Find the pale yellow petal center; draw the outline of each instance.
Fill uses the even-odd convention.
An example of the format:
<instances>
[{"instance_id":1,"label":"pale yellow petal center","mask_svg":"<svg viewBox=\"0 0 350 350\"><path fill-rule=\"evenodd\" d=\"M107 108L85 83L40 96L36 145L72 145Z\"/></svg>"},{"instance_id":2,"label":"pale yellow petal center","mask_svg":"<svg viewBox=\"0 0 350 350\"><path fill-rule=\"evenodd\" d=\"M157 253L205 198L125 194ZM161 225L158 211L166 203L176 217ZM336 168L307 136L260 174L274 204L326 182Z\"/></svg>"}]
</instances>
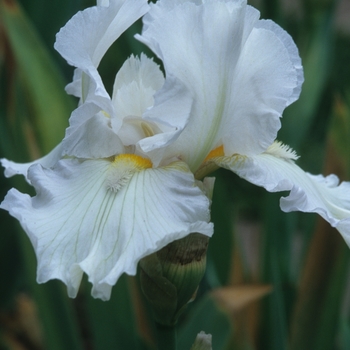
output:
<instances>
[{"instance_id":1,"label":"pale yellow petal center","mask_svg":"<svg viewBox=\"0 0 350 350\"><path fill-rule=\"evenodd\" d=\"M153 167L152 161L147 158L142 157L138 155L132 154L120 154L115 156L108 171L106 179L106 184L108 189L114 192L117 192L129 182L134 174L141 171Z\"/></svg>"},{"instance_id":2,"label":"pale yellow petal center","mask_svg":"<svg viewBox=\"0 0 350 350\"><path fill-rule=\"evenodd\" d=\"M215 163L215 159L224 156L224 146L222 145L210 151L198 169L194 174L196 179L202 179L206 176L219 168L219 166Z\"/></svg>"}]
</instances>

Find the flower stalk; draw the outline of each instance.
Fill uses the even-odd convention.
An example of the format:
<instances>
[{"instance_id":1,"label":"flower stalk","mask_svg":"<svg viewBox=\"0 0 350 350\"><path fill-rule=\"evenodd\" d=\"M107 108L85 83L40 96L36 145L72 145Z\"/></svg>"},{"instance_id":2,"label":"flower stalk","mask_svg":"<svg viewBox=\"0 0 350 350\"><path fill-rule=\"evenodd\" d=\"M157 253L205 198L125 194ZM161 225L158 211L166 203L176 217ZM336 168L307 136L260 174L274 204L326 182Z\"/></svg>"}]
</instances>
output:
<instances>
[{"instance_id":1,"label":"flower stalk","mask_svg":"<svg viewBox=\"0 0 350 350\"><path fill-rule=\"evenodd\" d=\"M176 350L177 348L177 337L176 326L165 326L160 324L156 322L156 335L157 349L160 350Z\"/></svg>"}]
</instances>

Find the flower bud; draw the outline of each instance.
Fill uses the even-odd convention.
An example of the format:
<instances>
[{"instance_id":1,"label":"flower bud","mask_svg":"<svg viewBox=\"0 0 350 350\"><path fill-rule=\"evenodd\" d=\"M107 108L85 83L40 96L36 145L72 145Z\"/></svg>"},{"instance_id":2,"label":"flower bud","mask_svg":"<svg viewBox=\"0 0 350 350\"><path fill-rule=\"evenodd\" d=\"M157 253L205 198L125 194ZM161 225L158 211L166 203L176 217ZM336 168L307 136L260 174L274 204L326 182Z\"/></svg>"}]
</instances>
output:
<instances>
[{"instance_id":1,"label":"flower bud","mask_svg":"<svg viewBox=\"0 0 350 350\"><path fill-rule=\"evenodd\" d=\"M176 324L178 318L185 308L188 303L194 300L199 284L204 274L206 266L206 254L209 238L199 233L193 233L182 239L178 240L171 243L159 251L142 259L140 263L141 272L140 273L141 286L144 294L152 306L156 322L165 326L172 326Z\"/></svg>"}]
</instances>

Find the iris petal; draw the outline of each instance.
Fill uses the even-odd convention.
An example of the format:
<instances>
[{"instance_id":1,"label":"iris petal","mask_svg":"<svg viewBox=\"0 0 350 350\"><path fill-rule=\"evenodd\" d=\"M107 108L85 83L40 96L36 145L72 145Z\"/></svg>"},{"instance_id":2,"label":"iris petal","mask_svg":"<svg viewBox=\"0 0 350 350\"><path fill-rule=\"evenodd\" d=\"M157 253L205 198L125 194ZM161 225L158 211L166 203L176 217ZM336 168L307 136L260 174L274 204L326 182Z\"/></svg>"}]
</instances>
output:
<instances>
[{"instance_id":1,"label":"iris petal","mask_svg":"<svg viewBox=\"0 0 350 350\"><path fill-rule=\"evenodd\" d=\"M78 68L73 83L68 89L75 95L81 97L86 100L99 98L102 109L108 110L103 104L105 99L109 100L109 96L98 73L97 68L103 56L114 41L131 25L147 11L148 7L146 0L114 0L107 3L106 1L99 3L104 6L95 6L79 12L61 29L56 38L55 48L67 61L71 65ZM84 81L84 74L86 74L85 79L89 81ZM79 84L75 83L79 80Z\"/></svg>"},{"instance_id":2,"label":"iris petal","mask_svg":"<svg viewBox=\"0 0 350 350\"><path fill-rule=\"evenodd\" d=\"M192 171L196 171L207 155L211 150L223 144L226 152L250 155L262 153L275 139L280 126L280 117L285 107L298 97L303 79L302 67L296 46L290 36L278 26L269 22L259 20L259 12L246 4L246 1L168 1L162 0L151 6L151 10L145 15L142 36L136 37L146 44L163 60L166 71L174 75L183 81L194 97L194 102L189 123L168 152L174 155L179 154L188 163Z\"/></svg>"},{"instance_id":3,"label":"iris petal","mask_svg":"<svg viewBox=\"0 0 350 350\"><path fill-rule=\"evenodd\" d=\"M211 236L213 228L209 221L209 200L197 186L193 177L184 163L177 162L163 168L134 169L123 166L116 167L108 160L93 160L81 161L70 159L60 160L53 169L45 169L38 165L33 165L29 170L29 178L38 193L33 198L14 189L10 190L0 207L18 219L30 238L36 252L38 261L38 282L42 283L54 278L62 280L68 287L68 293L72 298L76 295L83 272L87 273L93 286L92 294L102 299L108 299L113 286L122 273L135 274L138 261L143 257L160 249L174 240L182 238L192 232L199 232ZM124 179L121 187L110 188L111 176L118 181Z\"/></svg>"},{"instance_id":4,"label":"iris petal","mask_svg":"<svg viewBox=\"0 0 350 350\"><path fill-rule=\"evenodd\" d=\"M229 157L219 157L214 160L218 165L231 170L236 173L241 177L254 184L262 187L271 192L286 191L290 191L289 197L282 197L280 203L282 210L286 212L297 211L318 213L320 215L334 227L338 229L349 246L350 246L350 182L345 182L339 183L339 179L334 175L330 175L326 177L319 175L315 176L303 171L294 161L295 157L295 153L282 148L278 152L278 145L274 144L267 151L259 155L251 156L233 155Z\"/></svg>"}]
</instances>

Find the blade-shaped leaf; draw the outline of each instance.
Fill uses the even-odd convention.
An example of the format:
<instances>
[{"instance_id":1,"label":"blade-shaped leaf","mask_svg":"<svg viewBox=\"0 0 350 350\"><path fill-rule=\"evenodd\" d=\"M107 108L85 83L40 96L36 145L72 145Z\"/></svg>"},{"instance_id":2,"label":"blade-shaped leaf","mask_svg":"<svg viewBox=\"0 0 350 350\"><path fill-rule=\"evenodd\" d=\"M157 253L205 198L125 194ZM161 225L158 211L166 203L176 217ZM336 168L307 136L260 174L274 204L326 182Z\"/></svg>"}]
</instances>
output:
<instances>
[{"instance_id":1,"label":"blade-shaped leaf","mask_svg":"<svg viewBox=\"0 0 350 350\"><path fill-rule=\"evenodd\" d=\"M34 121L35 129L40 140L40 145L44 152L51 150L63 137L65 128L68 123L68 119L74 105L71 98L65 93L63 80L60 74L35 30L15 0L9 1L0 0L0 16L5 34L9 42L19 72L26 90L26 101L32 109Z\"/></svg>"}]
</instances>

